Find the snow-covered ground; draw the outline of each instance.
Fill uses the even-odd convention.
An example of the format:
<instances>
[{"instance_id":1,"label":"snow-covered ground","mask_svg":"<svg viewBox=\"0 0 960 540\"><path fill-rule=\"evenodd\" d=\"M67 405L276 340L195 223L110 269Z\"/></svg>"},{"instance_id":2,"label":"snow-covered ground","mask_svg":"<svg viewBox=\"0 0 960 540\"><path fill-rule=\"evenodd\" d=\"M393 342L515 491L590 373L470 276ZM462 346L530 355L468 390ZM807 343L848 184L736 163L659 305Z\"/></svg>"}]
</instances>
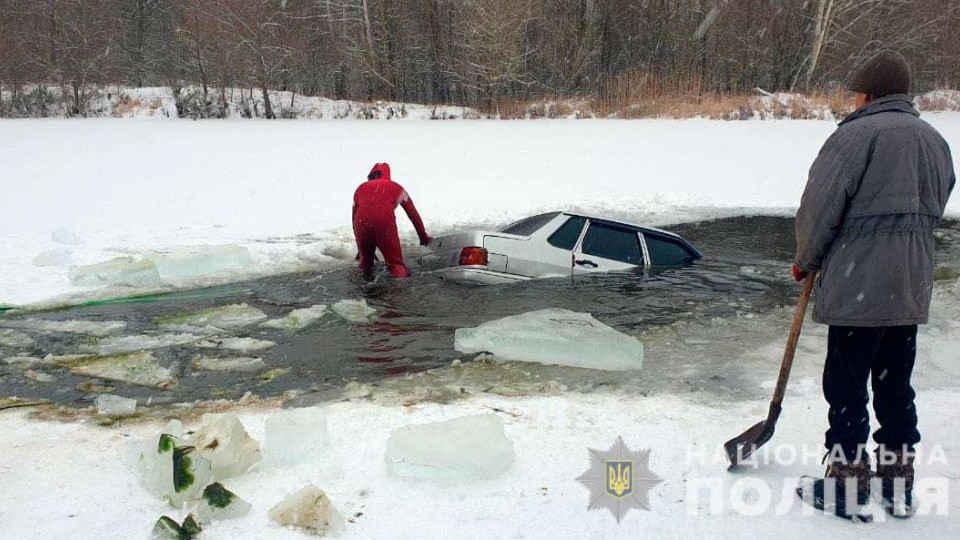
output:
<instances>
[{"instance_id":1,"label":"snow-covered ground","mask_svg":"<svg viewBox=\"0 0 960 540\"><path fill-rule=\"evenodd\" d=\"M213 275L184 267L163 276L163 286L188 286L333 264L352 260L351 196L374 162L391 162L395 178L411 192L432 234L477 224L501 224L543 209L582 209L655 225L745 213L790 214L797 205L809 165L835 124L825 121L727 122L696 120L501 122L270 122L252 121L164 122L101 120L17 120L0 122L0 305L24 305L64 298L133 294L132 288L97 290L69 277L71 267L104 262L116 257L178 255L188 246L236 244L249 250L251 260L222 268ZM960 113L932 113L925 115L956 148L960 148ZM401 214L401 229L413 245L412 229ZM948 211L960 214L960 199L954 197Z\"/></svg>"}]
</instances>

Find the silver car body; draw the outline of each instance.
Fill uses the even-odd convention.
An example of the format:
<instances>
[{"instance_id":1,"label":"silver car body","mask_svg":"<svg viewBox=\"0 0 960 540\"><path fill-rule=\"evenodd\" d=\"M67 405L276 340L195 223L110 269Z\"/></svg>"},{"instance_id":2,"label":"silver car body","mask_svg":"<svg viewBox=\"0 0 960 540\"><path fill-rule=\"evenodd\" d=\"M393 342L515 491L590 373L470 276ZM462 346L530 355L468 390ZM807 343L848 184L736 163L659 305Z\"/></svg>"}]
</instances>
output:
<instances>
[{"instance_id":1,"label":"silver car body","mask_svg":"<svg viewBox=\"0 0 960 540\"><path fill-rule=\"evenodd\" d=\"M460 233L436 238L423 252L420 265L423 271L442 278L484 284L504 284L537 278L564 277L603 272L628 271L644 266L673 266L700 258L699 252L679 236L666 231L624 223L600 217L566 212L553 212L530 217L512 224L500 231L477 231ZM467 248L484 248L487 255L487 264L461 264L461 253Z\"/></svg>"}]
</instances>

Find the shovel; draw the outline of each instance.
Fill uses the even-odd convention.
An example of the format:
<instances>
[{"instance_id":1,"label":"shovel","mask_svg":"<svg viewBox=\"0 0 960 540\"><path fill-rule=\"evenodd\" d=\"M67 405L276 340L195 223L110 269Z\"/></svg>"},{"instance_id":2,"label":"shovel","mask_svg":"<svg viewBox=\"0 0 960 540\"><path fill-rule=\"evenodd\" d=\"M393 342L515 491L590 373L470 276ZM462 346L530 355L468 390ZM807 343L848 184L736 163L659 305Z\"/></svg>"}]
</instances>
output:
<instances>
[{"instance_id":1,"label":"shovel","mask_svg":"<svg viewBox=\"0 0 960 540\"><path fill-rule=\"evenodd\" d=\"M728 441L724 445L730 464L729 470L733 469L740 463L748 458L760 447L769 441L774 434L776 423L781 413L781 408L804 318L814 284L816 273L812 272L805 278L800 299L796 307L791 330L786 346L777 382L766 419L753 426L738 436Z\"/></svg>"}]
</instances>

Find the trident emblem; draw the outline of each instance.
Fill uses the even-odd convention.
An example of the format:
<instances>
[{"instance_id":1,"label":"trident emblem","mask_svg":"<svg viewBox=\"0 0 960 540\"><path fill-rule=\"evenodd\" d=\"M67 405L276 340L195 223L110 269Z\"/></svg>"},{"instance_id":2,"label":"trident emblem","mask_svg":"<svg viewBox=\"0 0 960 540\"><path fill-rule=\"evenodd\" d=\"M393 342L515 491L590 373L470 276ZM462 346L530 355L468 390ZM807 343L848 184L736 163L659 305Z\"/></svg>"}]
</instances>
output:
<instances>
[{"instance_id":1,"label":"trident emblem","mask_svg":"<svg viewBox=\"0 0 960 540\"><path fill-rule=\"evenodd\" d=\"M633 461L606 461L607 477L607 484L606 489L607 493L619 499L630 495L633 490Z\"/></svg>"}]
</instances>

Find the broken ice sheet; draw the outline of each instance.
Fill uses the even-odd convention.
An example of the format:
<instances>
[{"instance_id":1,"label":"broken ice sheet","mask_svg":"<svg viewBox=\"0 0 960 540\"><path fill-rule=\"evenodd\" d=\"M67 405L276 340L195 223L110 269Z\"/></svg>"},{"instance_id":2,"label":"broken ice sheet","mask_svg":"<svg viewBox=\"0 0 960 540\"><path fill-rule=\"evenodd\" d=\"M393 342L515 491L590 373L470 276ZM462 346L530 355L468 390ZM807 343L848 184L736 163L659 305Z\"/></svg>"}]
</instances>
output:
<instances>
[{"instance_id":1,"label":"broken ice sheet","mask_svg":"<svg viewBox=\"0 0 960 540\"><path fill-rule=\"evenodd\" d=\"M273 380L290 372L292 368L286 367L278 367L260 374L257 378L259 382L258 384L261 385L269 383L273 381Z\"/></svg>"},{"instance_id":2,"label":"broken ice sheet","mask_svg":"<svg viewBox=\"0 0 960 540\"><path fill-rule=\"evenodd\" d=\"M48 320L29 318L27 319L0 319L0 327L17 329L45 333L67 333L87 335L95 337L104 337L126 331L127 323L123 321L96 321L74 320Z\"/></svg>"},{"instance_id":3,"label":"broken ice sheet","mask_svg":"<svg viewBox=\"0 0 960 540\"><path fill-rule=\"evenodd\" d=\"M201 527L191 513L186 517L182 524L178 524L174 519L164 515L157 521L152 532L152 538L155 540L194 540L202 531Z\"/></svg>"},{"instance_id":4,"label":"broken ice sheet","mask_svg":"<svg viewBox=\"0 0 960 540\"><path fill-rule=\"evenodd\" d=\"M165 332L178 333L187 333L208 336L222 334L226 333L226 331L211 325L202 326L196 326L185 324L158 324L159 329Z\"/></svg>"},{"instance_id":5,"label":"broken ice sheet","mask_svg":"<svg viewBox=\"0 0 960 540\"><path fill-rule=\"evenodd\" d=\"M328 443L327 417L321 408L314 407L281 410L267 418L265 425L265 458L270 465L291 465L311 459L316 460Z\"/></svg>"},{"instance_id":6,"label":"broken ice sheet","mask_svg":"<svg viewBox=\"0 0 960 540\"><path fill-rule=\"evenodd\" d=\"M264 369L266 366L262 359L258 358L248 357L219 358L198 356L194 358L192 364L195 369L209 371L236 372L255 372Z\"/></svg>"},{"instance_id":7,"label":"broken ice sheet","mask_svg":"<svg viewBox=\"0 0 960 540\"><path fill-rule=\"evenodd\" d=\"M26 356L11 356L3 359L4 362L8 364L14 364L27 365L25 366L40 364L44 363L42 359L36 357Z\"/></svg>"},{"instance_id":8,"label":"broken ice sheet","mask_svg":"<svg viewBox=\"0 0 960 540\"><path fill-rule=\"evenodd\" d=\"M56 381L56 378L48 373L40 372L30 369L27 370L22 373L27 378L40 383L51 383Z\"/></svg>"},{"instance_id":9,"label":"broken ice sheet","mask_svg":"<svg viewBox=\"0 0 960 540\"><path fill-rule=\"evenodd\" d=\"M15 348L32 346L35 342L29 335L9 329L0 329L0 346Z\"/></svg>"},{"instance_id":10,"label":"broken ice sheet","mask_svg":"<svg viewBox=\"0 0 960 540\"><path fill-rule=\"evenodd\" d=\"M101 394L93 401L96 407L99 415L112 416L125 416L133 414L136 410L137 405L137 401L133 399L111 394Z\"/></svg>"},{"instance_id":11,"label":"broken ice sheet","mask_svg":"<svg viewBox=\"0 0 960 540\"><path fill-rule=\"evenodd\" d=\"M160 325L175 324L181 324L199 327L212 326L229 331L240 329L263 322L269 317L259 309L243 303L211 308L198 312L159 318L156 323Z\"/></svg>"},{"instance_id":12,"label":"broken ice sheet","mask_svg":"<svg viewBox=\"0 0 960 540\"><path fill-rule=\"evenodd\" d=\"M261 351L277 346L275 342L267 340L260 340L249 337L226 337L224 338L212 338L197 342L196 346L202 348L217 348L242 352Z\"/></svg>"},{"instance_id":13,"label":"broken ice sheet","mask_svg":"<svg viewBox=\"0 0 960 540\"><path fill-rule=\"evenodd\" d=\"M182 424L173 420L161 433L138 445L134 454L134 468L144 488L155 496L165 499L175 508L182 508L185 503L199 499L204 489L211 481L211 464L197 453L194 447L186 446L182 438Z\"/></svg>"},{"instance_id":14,"label":"broken ice sheet","mask_svg":"<svg viewBox=\"0 0 960 540\"><path fill-rule=\"evenodd\" d=\"M74 267L69 270L69 277L72 284L80 286L123 286L141 288L155 288L163 285L162 279L154 263L147 260L126 256L91 265Z\"/></svg>"},{"instance_id":15,"label":"broken ice sheet","mask_svg":"<svg viewBox=\"0 0 960 540\"><path fill-rule=\"evenodd\" d=\"M296 331L308 327L323 317L327 311L327 306L321 304L312 306L307 308L295 309L282 318L269 320L260 324L261 327L291 331Z\"/></svg>"},{"instance_id":16,"label":"broken ice sheet","mask_svg":"<svg viewBox=\"0 0 960 540\"><path fill-rule=\"evenodd\" d=\"M368 305L365 299L359 300L342 300L332 305L331 310L346 321L361 324L372 322L377 317L377 311Z\"/></svg>"},{"instance_id":17,"label":"broken ice sheet","mask_svg":"<svg viewBox=\"0 0 960 540\"><path fill-rule=\"evenodd\" d=\"M197 516L200 522L205 524L213 521L239 518L248 513L252 508L251 504L245 501L216 481L205 488L197 507Z\"/></svg>"},{"instance_id":18,"label":"broken ice sheet","mask_svg":"<svg viewBox=\"0 0 960 540\"><path fill-rule=\"evenodd\" d=\"M201 427L189 437L188 443L196 447L200 455L211 463L213 480L221 480L242 475L248 471L261 460L260 444L248 434L239 418L234 414L203 414L201 421Z\"/></svg>"},{"instance_id":19,"label":"broken ice sheet","mask_svg":"<svg viewBox=\"0 0 960 540\"><path fill-rule=\"evenodd\" d=\"M162 389L169 389L177 385L177 380L169 369L161 367L151 352L142 352L126 355L71 358L55 362L60 367L65 367L75 374Z\"/></svg>"},{"instance_id":20,"label":"broken ice sheet","mask_svg":"<svg viewBox=\"0 0 960 540\"><path fill-rule=\"evenodd\" d=\"M392 432L387 442L385 458L389 474L398 477L445 482L496 478L509 469L515 461L514 442L505 436L502 420L494 414L483 414L434 423L408 425Z\"/></svg>"},{"instance_id":21,"label":"broken ice sheet","mask_svg":"<svg viewBox=\"0 0 960 540\"><path fill-rule=\"evenodd\" d=\"M307 485L284 499L268 511L268 515L270 519L281 526L298 528L304 532L316 536L334 536L344 532L347 523L325 493L314 485Z\"/></svg>"},{"instance_id":22,"label":"broken ice sheet","mask_svg":"<svg viewBox=\"0 0 960 540\"><path fill-rule=\"evenodd\" d=\"M146 350L185 345L196 342L203 338L194 334L152 334L117 336L104 339L89 348L100 355L112 355Z\"/></svg>"},{"instance_id":23,"label":"broken ice sheet","mask_svg":"<svg viewBox=\"0 0 960 540\"><path fill-rule=\"evenodd\" d=\"M163 280L179 280L205 276L244 269L250 266L254 262L248 249L244 247L235 245L205 245L199 246L170 248L162 251L150 251L144 252L144 258L152 262Z\"/></svg>"},{"instance_id":24,"label":"broken ice sheet","mask_svg":"<svg viewBox=\"0 0 960 540\"><path fill-rule=\"evenodd\" d=\"M643 360L643 345L639 340L610 328L587 314L561 309L551 308L491 321L474 328L458 328L455 333L455 349L462 353L490 353L501 359L612 371L641 369Z\"/></svg>"}]
</instances>

